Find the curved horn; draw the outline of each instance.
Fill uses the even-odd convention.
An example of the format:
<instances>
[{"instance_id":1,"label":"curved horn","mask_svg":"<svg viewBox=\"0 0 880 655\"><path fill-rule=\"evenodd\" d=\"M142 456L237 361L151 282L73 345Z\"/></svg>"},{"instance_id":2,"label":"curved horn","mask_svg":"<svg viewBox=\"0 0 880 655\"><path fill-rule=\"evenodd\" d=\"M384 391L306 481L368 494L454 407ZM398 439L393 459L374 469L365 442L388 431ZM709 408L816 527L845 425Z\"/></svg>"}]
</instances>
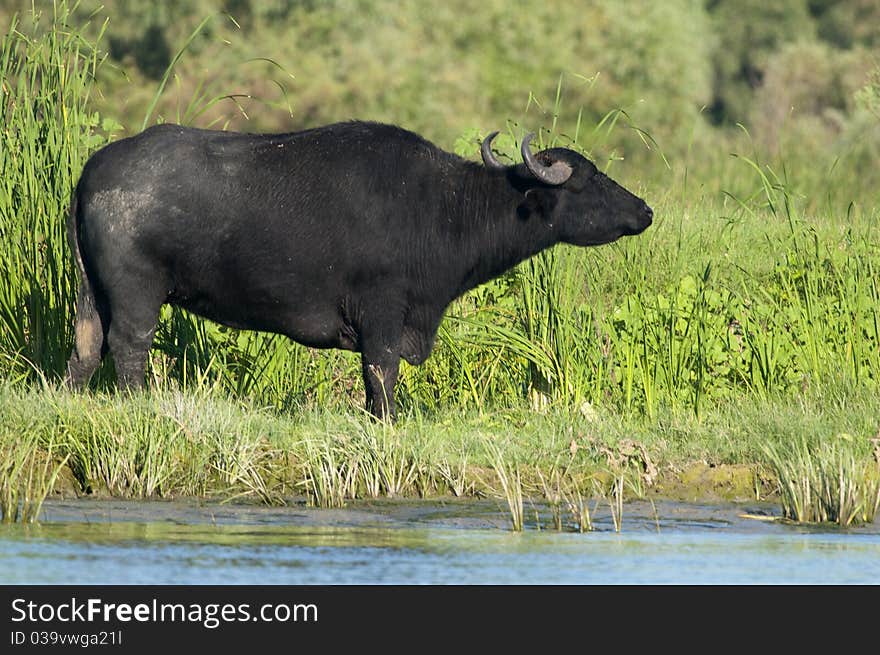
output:
<instances>
[{"instance_id":1,"label":"curved horn","mask_svg":"<svg viewBox=\"0 0 880 655\"><path fill-rule=\"evenodd\" d=\"M494 131L487 136L482 143L481 148L481 153L482 159L486 167L491 170L503 170L508 168L498 160L494 155L491 148L491 143L493 140L499 133L498 131Z\"/></svg>"},{"instance_id":2,"label":"curved horn","mask_svg":"<svg viewBox=\"0 0 880 655\"><path fill-rule=\"evenodd\" d=\"M549 185L560 185L567 181L573 172L571 166L564 162L560 161L553 162L552 165L546 166L537 160L530 150L529 146L531 139L535 136L534 133L530 133L522 140L521 147L521 152L525 163L530 171L535 177Z\"/></svg>"}]
</instances>

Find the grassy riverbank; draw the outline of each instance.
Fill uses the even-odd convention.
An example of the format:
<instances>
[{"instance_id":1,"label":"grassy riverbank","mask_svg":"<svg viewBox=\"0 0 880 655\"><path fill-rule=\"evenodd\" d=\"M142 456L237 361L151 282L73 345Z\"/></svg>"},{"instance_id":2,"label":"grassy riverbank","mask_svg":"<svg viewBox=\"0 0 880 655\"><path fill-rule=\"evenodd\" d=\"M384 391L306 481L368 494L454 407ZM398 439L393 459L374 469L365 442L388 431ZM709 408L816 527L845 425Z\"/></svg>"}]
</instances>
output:
<instances>
[{"instance_id":1,"label":"grassy riverbank","mask_svg":"<svg viewBox=\"0 0 880 655\"><path fill-rule=\"evenodd\" d=\"M376 423L354 407L325 410L314 408L294 415L257 407L249 403L167 389L130 397L102 394L76 395L49 387L26 390L8 384L0 388L0 466L8 474L18 460L19 478L7 474L6 483L37 487L68 495L94 494L126 498L167 498L195 496L285 504L301 499L322 507L340 506L354 499L395 497L490 496L506 499L504 472L516 474L526 502L558 502L562 497L605 498L669 497L691 500L777 498L780 478L772 457L789 453L800 443L816 454L831 446L867 466L867 479L876 480L878 395L852 395L830 390L794 401L769 399L751 404L722 403L699 419L687 411L663 411L653 421L586 406L574 411L536 411L524 406L486 412L460 411L404 415L396 426Z\"/></svg>"},{"instance_id":2,"label":"grassy riverbank","mask_svg":"<svg viewBox=\"0 0 880 655\"><path fill-rule=\"evenodd\" d=\"M576 511L585 496L621 499L654 492L688 498L780 495L786 514L798 520L860 521L877 509L877 443L880 421L880 209L876 195L864 192L877 168L872 149L880 122L868 112L852 148L819 155L794 143L773 152L754 144L746 130L695 141L667 159L657 143L622 110L612 108L594 125L566 117L563 76L555 96L507 119L508 129L496 143L513 160L524 131L538 131L541 145L564 145L584 152L654 206L656 222L645 234L598 248L556 247L458 300L448 310L432 356L422 367L403 367L397 394L403 420L392 428L363 417L359 360L353 353L309 350L278 336L234 331L165 307L149 362L150 394L130 398L110 394L115 376L111 360L101 366L88 395L76 396L57 390L71 349L76 278L63 223L73 184L89 154L122 132L116 118L94 112L95 83L106 55L97 32L74 26L63 2L36 26L27 14L12 24L0 44L0 383L0 503L5 520L32 520L48 490L142 498L184 496L252 497L271 504L302 496L315 505L336 506L353 498L408 495L489 494L509 503L514 524L529 496ZM500 116L490 125L456 127L459 139L438 145L476 159L481 135L506 123ZM641 149L642 170L607 144L621 130ZM157 100L173 74L170 67L155 92ZM877 100L874 82L859 97ZM824 505L804 512L804 503Z\"/></svg>"}]
</instances>

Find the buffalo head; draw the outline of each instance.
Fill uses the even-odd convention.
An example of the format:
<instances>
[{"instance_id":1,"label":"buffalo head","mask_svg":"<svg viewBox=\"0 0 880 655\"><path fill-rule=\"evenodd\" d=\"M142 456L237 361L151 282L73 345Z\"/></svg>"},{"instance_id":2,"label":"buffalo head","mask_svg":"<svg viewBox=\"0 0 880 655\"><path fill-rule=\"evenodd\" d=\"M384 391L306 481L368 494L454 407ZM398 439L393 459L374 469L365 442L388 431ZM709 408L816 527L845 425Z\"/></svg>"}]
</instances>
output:
<instances>
[{"instance_id":1,"label":"buffalo head","mask_svg":"<svg viewBox=\"0 0 880 655\"><path fill-rule=\"evenodd\" d=\"M561 241L580 246L598 245L614 241L622 236L639 234L652 224L653 211L644 201L598 170L593 163L575 151L563 148L553 148L533 154L528 146L535 134L529 134L522 140L521 149L524 164L510 168L522 187L525 198L519 210L524 215L538 214L557 230ZM498 133L494 132L483 141L481 152L485 165L492 170L508 169L492 153L491 142Z\"/></svg>"}]
</instances>

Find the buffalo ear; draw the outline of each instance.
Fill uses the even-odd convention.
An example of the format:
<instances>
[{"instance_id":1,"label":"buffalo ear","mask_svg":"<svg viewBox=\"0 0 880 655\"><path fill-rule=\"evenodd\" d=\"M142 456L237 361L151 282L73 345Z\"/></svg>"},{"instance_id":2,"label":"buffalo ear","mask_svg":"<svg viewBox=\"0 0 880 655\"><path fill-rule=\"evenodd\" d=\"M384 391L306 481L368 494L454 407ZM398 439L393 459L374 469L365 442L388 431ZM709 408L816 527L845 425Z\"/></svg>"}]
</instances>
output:
<instances>
[{"instance_id":1,"label":"buffalo ear","mask_svg":"<svg viewBox=\"0 0 880 655\"><path fill-rule=\"evenodd\" d=\"M549 221L556 206L558 201L556 193L548 189L539 189L533 188L526 191L525 196L525 201L519 206L518 211L519 217L525 219L534 214L539 216Z\"/></svg>"}]
</instances>

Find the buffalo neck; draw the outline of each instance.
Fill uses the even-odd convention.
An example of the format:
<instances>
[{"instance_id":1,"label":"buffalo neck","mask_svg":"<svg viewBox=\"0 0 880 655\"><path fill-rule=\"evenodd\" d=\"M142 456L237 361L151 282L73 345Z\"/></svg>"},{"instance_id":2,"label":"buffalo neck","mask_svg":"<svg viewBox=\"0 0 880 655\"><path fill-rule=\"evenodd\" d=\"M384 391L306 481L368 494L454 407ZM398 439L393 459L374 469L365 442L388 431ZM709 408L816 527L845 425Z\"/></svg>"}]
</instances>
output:
<instances>
[{"instance_id":1,"label":"buffalo neck","mask_svg":"<svg viewBox=\"0 0 880 655\"><path fill-rule=\"evenodd\" d=\"M453 206L449 207L454 229L447 233L451 250L455 254L453 268L455 274L451 280L456 284L450 300L496 277L525 260L558 242L558 235L541 215L525 211L525 191L534 184L526 181L516 168L510 168L505 171L492 171L480 166L468 166L462 173L463 180Z\"/></svg>"}]
</instances>

